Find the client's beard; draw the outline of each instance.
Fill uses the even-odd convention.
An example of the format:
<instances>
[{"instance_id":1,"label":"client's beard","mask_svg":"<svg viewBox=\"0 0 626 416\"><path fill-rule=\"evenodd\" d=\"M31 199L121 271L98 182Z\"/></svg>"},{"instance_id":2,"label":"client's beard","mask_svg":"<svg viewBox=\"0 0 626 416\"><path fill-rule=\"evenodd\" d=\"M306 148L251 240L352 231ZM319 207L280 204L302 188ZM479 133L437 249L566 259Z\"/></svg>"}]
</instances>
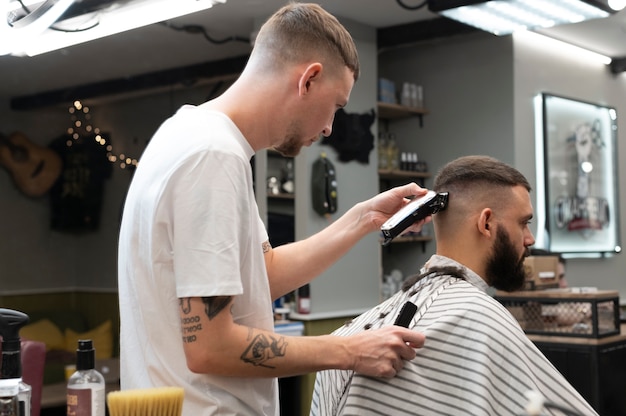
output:
<instances>
[{"instance_id":1,"label":"client's beard","mask_svg":"<svg viewBox=\"0 0 626 416\"><path fill-rule=\"evenodd\" d=\"M486 278L490 285L497 289L509 292L521 289L525 283L526 273L524 266L524 259L528 253L528 249L521 260L512 242L508 233L502 227L498 227L491 257L487 263Z\"/></svg>"}]
</instances>

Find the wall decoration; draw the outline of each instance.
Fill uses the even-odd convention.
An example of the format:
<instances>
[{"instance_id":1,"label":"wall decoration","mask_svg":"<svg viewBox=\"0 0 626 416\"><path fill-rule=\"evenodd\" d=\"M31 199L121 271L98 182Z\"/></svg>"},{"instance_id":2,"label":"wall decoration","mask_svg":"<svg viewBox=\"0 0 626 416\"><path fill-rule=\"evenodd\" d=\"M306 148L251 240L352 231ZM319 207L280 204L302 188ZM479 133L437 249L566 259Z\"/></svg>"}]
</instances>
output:
<instances>
[{"instance_id":1,"label":"wall decoration","mask_svg":"<svg viewBox=\"0 0 626 416\"><path fill-rule=\"evenodd\" d=\"M347 113L341 107L335 114L332 131L330 136L322 138L321 145L331 145L338 153L338 159L342 162L348 162L355 160L363 164L369 164L369 155L374 146L374 137L371 131L371 127L376 118L376 113L373 109L366 113Z\"/></svg>"},{"instance_id":2,"label":"wall decoration","mask_svg":"<svg viewBox=\"0 0 626 416\"><path fill-rule=\"evenodd\" d=\"M544 209L547 247L550 251L569 254L570 257L607 254L621 251L619 231L617 156L617 116L615 108L542 93L542 108L543 130L537 146L543 150L543 160L538 160L538 165L543 162L545 198L537 209Z\"/></svg>"}]
</instances>

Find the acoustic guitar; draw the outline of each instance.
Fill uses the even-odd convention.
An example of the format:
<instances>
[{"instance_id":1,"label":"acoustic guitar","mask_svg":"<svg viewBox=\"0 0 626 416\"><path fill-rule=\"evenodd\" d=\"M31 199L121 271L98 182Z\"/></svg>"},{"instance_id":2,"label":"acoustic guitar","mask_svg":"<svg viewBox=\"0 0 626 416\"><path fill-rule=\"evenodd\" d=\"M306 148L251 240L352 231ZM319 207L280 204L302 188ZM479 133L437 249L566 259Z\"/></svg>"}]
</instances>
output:
<instances>
[{"instance_id":1,"label":"acoustic guitar","mask_svg":"<svg viewBox=\"0 0 626 416\"><path fill-rule=\"evenodd\" d=\"M63 163L60 156L54 150L34 144L23 133L15 132L7 137L0 132L0 164L10 173L15 184L20 191L29 197L39 197L47 193L61 174Z\"/></svg>"}]
</instances>

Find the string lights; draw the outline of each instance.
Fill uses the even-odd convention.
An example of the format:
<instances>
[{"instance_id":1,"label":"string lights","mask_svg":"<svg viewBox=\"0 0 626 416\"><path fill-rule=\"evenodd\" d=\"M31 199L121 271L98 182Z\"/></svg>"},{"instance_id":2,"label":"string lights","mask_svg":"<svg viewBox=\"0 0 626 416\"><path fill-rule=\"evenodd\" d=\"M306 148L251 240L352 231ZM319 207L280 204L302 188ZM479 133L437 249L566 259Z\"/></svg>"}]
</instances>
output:
<instances>
[{"instance_id":1,"label":"string lights","mask_svg":"<svg viewBox=\"0 0 626 416\"><path fill-rule=\"evenodd\" d=\"M84 137L79 133L82 129L87 137L93 136L94 140L101 146L106 146L107 156L108 161L117 165L122 169L135 169L139 161L124 154L115 154L112 144L107 142L106 138L101 134L99 128L93 126L90 122L91 118L89 106L84 106L80 100L76 100L69 108L69 112L71 116L72 126L68 128L67 132L70 137L65 144L69 147L73 146L75 142Z\"/></svg>"}]
</instances>

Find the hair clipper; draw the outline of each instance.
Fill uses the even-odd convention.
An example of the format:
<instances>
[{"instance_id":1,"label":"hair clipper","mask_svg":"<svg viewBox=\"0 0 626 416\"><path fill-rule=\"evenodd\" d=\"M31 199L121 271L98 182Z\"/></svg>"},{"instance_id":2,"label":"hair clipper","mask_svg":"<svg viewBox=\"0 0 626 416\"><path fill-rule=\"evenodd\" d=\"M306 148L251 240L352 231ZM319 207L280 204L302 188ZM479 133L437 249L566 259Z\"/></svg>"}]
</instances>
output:
<instances>
[{"instance_id":1,"label":"hair clipper","mask_svg":"<svg viewBox=\"0 0 626 416\"><path fill-rule=\"evenodd\" d=\"M430 215L446 209L448 200L448 193L439 193L429 190L425 195L414 199L406 205L385 222L380 228L384 238L382 245L386 246L396 237L403 232L406 228Z\"/></svg>"}]
</instances>

